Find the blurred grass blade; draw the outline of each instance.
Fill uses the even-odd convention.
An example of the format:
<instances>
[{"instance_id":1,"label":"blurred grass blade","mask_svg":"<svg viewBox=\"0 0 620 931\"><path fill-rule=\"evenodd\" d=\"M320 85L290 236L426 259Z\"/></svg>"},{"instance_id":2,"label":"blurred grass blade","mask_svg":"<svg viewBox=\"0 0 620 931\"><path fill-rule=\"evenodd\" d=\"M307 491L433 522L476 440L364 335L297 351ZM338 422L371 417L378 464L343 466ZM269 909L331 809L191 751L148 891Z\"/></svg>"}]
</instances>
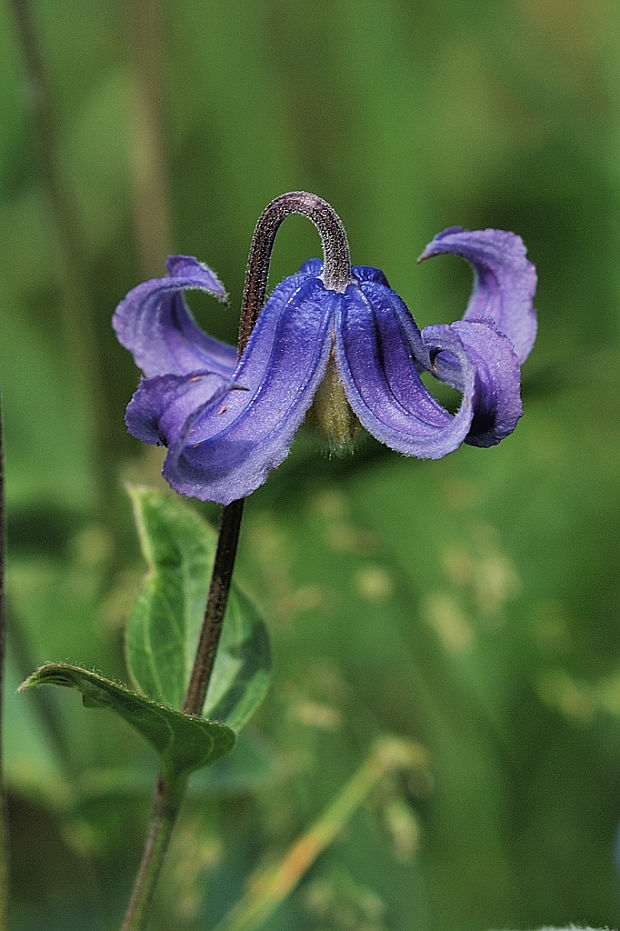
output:
<instances>
[{"instance_id":1,"label":"blurred grass blade","mask_svg":"<svg viewBox=\"0 0 620 931\"><path fill-rule=\"evenodd\" d=\"M369 756L346 784L338 795L318 818L309 830L295 841L279 862L261 869L249 879L246 893L217 927L217 931L253 931L262 927L282 902L293 890L318 857L334 840L377 783L389 773L401 770L418 771L428 766L427 752L422 746L408 740L394 737L385 737L378 741Z\"/></svg>"},{"instance_id":2,"label":"blurred grass blade","mask_svg":"<svg viewBox=\"0 0 620 931\"><path fill-rule=\"evenodd\" d=\"M142 486L129 486L142 550L148 569L130 618L127 634L128 661L134 682L146 695L173 708L181 708L195 653L217 541L216 532L200 517L177 498ZM224 622L223 631L203 713L237 730L241 728L264 697L270 679L270 649L266 628L250 601L233 585Z\"/></svg>"},{"instance_id":3,"label":"blurred grass blade","mask_svg":"<svg viewBox=\"0 0 620 931\"><path fill-rule=\"evenodd\" d=\"M153 745L160 758L163 771L171 783L178 782L193 771L214 762L232 749L235 741L235 734L229 727L212 721L186 715L144 697L99 675L79 667L61 663L43 665L20 686L20 691L43 684L53 684L77 689L82 693L84 706L89 707L103 707L114 711L118 714Z\"/></svg>"}]
</instances>

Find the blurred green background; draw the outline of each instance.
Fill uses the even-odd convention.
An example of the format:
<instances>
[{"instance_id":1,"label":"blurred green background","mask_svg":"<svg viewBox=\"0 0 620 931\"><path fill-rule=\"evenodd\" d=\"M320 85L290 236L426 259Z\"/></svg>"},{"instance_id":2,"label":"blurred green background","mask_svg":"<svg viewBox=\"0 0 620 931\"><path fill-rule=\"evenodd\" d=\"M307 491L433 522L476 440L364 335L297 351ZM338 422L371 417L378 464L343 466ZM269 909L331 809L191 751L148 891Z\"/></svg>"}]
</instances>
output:
<instances>
[{"instance_id":1,"label":"blurred green background","mask_svg":"<svg viewBox=\"0 0 620 931\"><path fill-rule=\"evenodd\" d=\"M346 224L354 263L379 265L422 325L460 317L471 285L466 264L447 256L417 267L415 259L435 233L448 225L509 228L521 234L539 271L539 340L523 371L525 414L514 435L494 450L464 448L438 463L408 460L367 439L352 457L331 461L312 438L300 435L290 458L248 502L237 576L261 607L272 634L275 669L273 688L228 765L196 778L163 878L152 929L208 929L238 900L251 869L278 856L321 812L385 733L409 737L427 748L431 761L425 778L384 780L266 925L267 929L470 931L569 923L618 927L620 886L613 859L619 807L619 506L620 8L614 0L308 0L303 4L272 0L14 1L0 9L1 214L0 351L8 489L10 656L5 728L11 826L14 927L29 929L113 928L122 912L142 846L156 764L149 751L111 714L82 710L77 694L14 694L14 688L37 664L54 659L80 663L124 679L122 628L143 567L122 482L127 478L160 485L161 453L126 437L122 413L139 377L127 352L115 342L109 321L117 301L140 280L160 274L167 253L192 253L215 269L231 293L231 311L192 294L191 305L208 331L234 342L247 252L255 219L268 201L285 190L308 189L330 201ZM309 222L293 217L278 234L271 282L275 283L320 249ZM218 509L195 505L214 521Z\"/></svg>"}]
</instances>

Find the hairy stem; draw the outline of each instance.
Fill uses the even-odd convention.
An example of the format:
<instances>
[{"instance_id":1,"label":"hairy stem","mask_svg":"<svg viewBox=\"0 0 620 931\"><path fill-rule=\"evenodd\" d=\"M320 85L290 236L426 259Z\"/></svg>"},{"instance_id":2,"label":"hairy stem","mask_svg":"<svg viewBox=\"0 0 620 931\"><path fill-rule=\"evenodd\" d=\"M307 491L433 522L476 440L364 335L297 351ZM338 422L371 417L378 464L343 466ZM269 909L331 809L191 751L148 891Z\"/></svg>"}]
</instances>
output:
<instances>
[{"instance_id":1,"label":"hairy stem","mask_svg":"<svg viewBox=\"0 0 620 931\"><path fill-rule=\"evenodd\" d=\"M243 353L265 300L268 273L275 237L280 226L286 217L296 213L308 217L315 225L321 237L324 255L324 286L343 292L351 280L350 254L345 231L339 218L331 206L315 195L303 192L290 192L276 198L265 209L256 224L249 255L242 304L239 335L239 357ZM222 509L218 545L202 628L183 708L186 714L200 714L204 703L221 633L231 580L243 511L243 500L237 500Z\"/></svg>"},{"instance_id":2,"label":"hairy stem","mask_svg":"<svg viewBox=\"0 0 620 931\"><path fill-rule=\"evenodd\" d=\"M187 714L201 715L217 651L230 589L243 511L244 499L239 499L222 509L219 537L207 599L203 623L182 710ZM147 921L154 892L163 864L174 825L182 803L186 779L182 785L169 785L160 771L155 790L149 829L143 855L121 931L142 931Z\"/></svg>"},{"instance_id":3,"label":"hairy stem","mask_svg":"<svg viewBox=\"0 0 620 931\"><path fill-rule=\"evenodd\" d=\"M341 221L331 206L316 195L304 192L289 192L274 199L265 209L258 220L254 233L249 256L243 298L244 313L241 320L239 343L241 352L245 346L264 302L271 253L276 234L284 219L293 214L302 214L314 223L321 237L324 256L323 280L326 287L343 293L351 280L350 254L345 231Z\"/></svg>"}]
</instances>

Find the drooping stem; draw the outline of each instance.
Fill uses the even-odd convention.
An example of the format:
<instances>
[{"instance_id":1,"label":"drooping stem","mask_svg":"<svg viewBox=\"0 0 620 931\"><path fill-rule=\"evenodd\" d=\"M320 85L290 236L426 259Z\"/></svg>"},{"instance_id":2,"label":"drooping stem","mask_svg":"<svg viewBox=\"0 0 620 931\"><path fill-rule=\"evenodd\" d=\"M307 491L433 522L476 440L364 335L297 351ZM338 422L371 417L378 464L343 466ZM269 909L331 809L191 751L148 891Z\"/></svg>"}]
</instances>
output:
<instances>
[{"instance_id":1,"label":"drooping stem","mask_svg":"<svg viewBox=\"0 0 620 931\"><path fill-rule=\"evenodd\" d=\"M265 209L258 220L254 233L249 256L243 298L244 313L241 319L239 343L241 351L245 346L264 302L271 254L276 234L284 219L293 214L302 214L314 223L321 237L324 257L323 281L326 287L343 293L351 280L350 254L345 230L338 216L330 205L316 195L304 192L289 192L274 199Z\"/></svg>"},{"instance_id":2,"label":"drooping stem","mask_svg":"<svg viewBox=\"0 0 620 931\"><path fill-rule=\"evenodd\" d=\"M277 231L286 217L297 213L308 217L315 225L321 237L324 256L324 269L323 278L325 286L337 291L344 291L351 280L350 254L344 226L332 207L318 196L304 192L290 192L277 197L265 209L258 220L253 236L248 260L242 304L239 335L239 357L243 353L265 300L270 260ZM243 512L243 500L237 500L222 509L220 534L201 632L183 708L186 714L200 714L204 703L221 633L229 592Z\"/></svg>"},{"instance_id":3,"label":"drooping stem","mask_svg":"<svg viewBox=\"0 0 620 931\"><path fill-rule=\"evenodd\" d=\"M343 293L351 279L349 249L343 226L337 215L326 202L314 195L301 192L283 194L271 202L263 212L255 228L248 261L242 304L239 337L239 357L243 353L265 300L270 259L277 230L286 217L296 213L306 216L315 224L321 237L324 256L323 279L326 287ZM194 715L202 713L222 631L236 555L244 504L244 498L230 503L222 509L218 542L201 630L183 705L184 713ZM121 931L142 931L147 920L153 895L185 788L168 784L160 773L155 792L149 832L130 902Z\"/></svg>"}]
</instances>

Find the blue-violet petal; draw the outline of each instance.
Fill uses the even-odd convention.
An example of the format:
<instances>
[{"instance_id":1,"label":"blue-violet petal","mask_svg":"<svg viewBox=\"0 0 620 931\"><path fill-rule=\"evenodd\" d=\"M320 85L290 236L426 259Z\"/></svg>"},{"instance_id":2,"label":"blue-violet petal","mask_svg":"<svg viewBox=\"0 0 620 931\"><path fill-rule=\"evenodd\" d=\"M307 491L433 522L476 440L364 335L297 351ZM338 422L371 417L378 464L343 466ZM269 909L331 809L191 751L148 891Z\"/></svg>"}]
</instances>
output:
<instances>
[{"instance_id":1,"label":"blue-violet petal","mask_svg":"<svg viewBox=\"0 0 620 931\"><path fill-rule=\"evenodd\" d=\"M331 326L334 304L340 296L325 289L318 278L298 275L287 279L275 289L263 308L233 377L235 387L215 405L209 404L194 413L185 423L177 441L171 445L164 466L164 475L176 490L187 495L224 504L247 495L264 482L268 472L278 466L287 455L295 433L306 413L324 373L331 346Z\"/></svg>"},{"instance_id":2,"label":"blue-violet petal","mask_svg":"<svg viewBox=\"0 0 620 931\"><path fill-rule=\"evenodd\" d=\"M522 412L520 393L520 369L511 341L489 324L472 321L459 321L450 326L440 325L426 327L422 332L422 337L433 360L432 370L440 380L462 391L467 395L467 383L470 377L470 367L474 372L474 386L470 397L473 415L465 443L485 448L494 445L513 432ZM448 334L457 335L464 349L468 364L463 369L462 360L449 351Z\"/></svg>"},{"instance_id":3,"label":"blue-violet petal","mask_svg":"<svg viewBox=\"0 0 620 931\"><path fill-rule=\"evenodd\" d=\"M173 375L155 376L141 381L127 408L125 420L129 432L138 439L144 442L168 446L177 440L181 428L198 408L217 400L231 389L231 380L212 373L196 372L187 376Z\"/></svg>"},{"instance_id":4,"label":"blue-violet petal","mask_svg":"<svg viewBox=\"0 0 620 931\"><path fill-rule=\"evenodd\" d=\"M421 458L440 458L458 447L468 434L473 414L472 403L476 373L457 334L446 327L441 346L455 357L462 372L464 397L458 412L454 416L445 410L430 393L420 378L419 365L432 368L428 350L406 306L396 293L378 283L366 282L359 287L349 287L341 303L336 329L336 357L339 371L349 403L363 426L380 441L401 452Z\"/></svg>"},{"instance_id":5,"label":"blue-violet petal","mask_svg":"<svg viewBox=\"0 0 620 931\"><path fill-rule=\"evenodd\" d=\"M234 370L237 359L236 349L208 336L197 325L183 298L183 291L187 289L203 290L225 303L226 292L214 273L205 265L188 256L172 256L167 260L168 277L149 280L132 289L118 306L113 318L113 325L120 343L133 353L136 362L147 377L170 374L184 375L199 370L208 370L227 376Z\"/></svg>"},{"instance_id":6,"label":"blue-violet petal","mask_svg":"<svg viewBox=\"0 0 620 931\"><path fill-rule=\"evenodd\" d=\"M466 259L473 267L475 279L472 293L463 320L491 320L499 331L509 338L514 347L519 363L524 363L534 343L537 330L537 320L533 305L537 279L535 267L526 257L526 250L521 238L510 232L491 229L468 231L458 227L452 227L435 236L420 257L420 261L439 254L456 254Z\"/></svg>"}]
</instances>

